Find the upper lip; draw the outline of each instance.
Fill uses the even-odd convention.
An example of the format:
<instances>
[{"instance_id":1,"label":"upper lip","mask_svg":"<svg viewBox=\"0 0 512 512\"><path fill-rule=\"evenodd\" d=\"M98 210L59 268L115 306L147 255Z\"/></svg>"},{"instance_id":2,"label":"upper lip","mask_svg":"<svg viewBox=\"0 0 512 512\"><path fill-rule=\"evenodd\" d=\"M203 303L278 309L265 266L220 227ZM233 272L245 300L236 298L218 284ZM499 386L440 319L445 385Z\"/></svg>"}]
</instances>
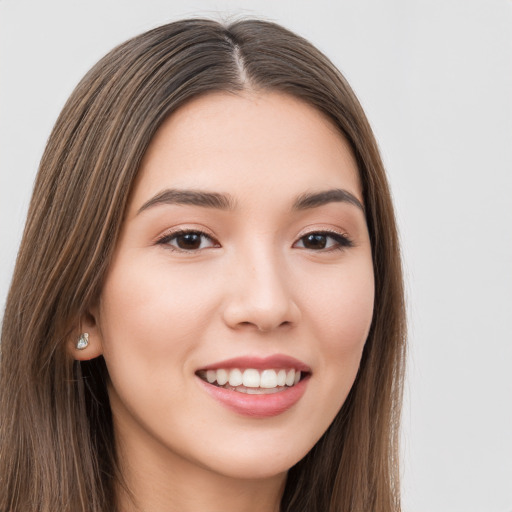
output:
<instances>
[{"instance_id":1,"label":"upper lip","mask_svg":"<svg viewBox=\"0 0 512 512\"><path fill-rule=\"evenodd\" d=\"M259 357L247 356L237 357L213 363L200 368L197 370L210 370L235 368L244 369L255 369L259 370L270 369L294 369L303 372L311 373L311 368L300 360L283 354L276 354L265 357Z\"/></svg>"}]
</instances>

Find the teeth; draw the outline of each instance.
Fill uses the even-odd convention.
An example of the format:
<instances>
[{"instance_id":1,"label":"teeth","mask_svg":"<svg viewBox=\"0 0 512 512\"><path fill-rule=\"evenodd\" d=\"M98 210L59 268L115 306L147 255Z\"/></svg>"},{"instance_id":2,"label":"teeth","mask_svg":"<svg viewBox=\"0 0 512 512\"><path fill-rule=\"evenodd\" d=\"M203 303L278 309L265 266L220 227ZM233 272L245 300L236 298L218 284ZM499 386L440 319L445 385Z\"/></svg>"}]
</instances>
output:
<instances>
[{"instance_id":1,"label":"teeth","mask_svg":"<svg viewBox=\"0 0 512 512\"><path fill-rule=\"evenodd\" d=\"M229 385L235 387L241 385L243 382L243 377L241 371L238 369L232 369L229 373Z\"/></svg>"},{"instance_id":2,"label":"teeth","mask_svg":"<svg viewBox=\"0 0 512 512\"><path fill-rule=\"evenodd\" d=\"M254 369L246 369L243 373L243 382L242 382L245 387L253 388L257 388L260 387L260 375L258 371Z\"/></svg>"},{"instance_id":3,"label":"teeth","mask_svg":"<svg viewBox=\"0 0 512 512\"><path fill-rule=\"evenodd\" d=\"M273 370L264 370L261 375L261 382L260 387L268 389L277 387L277 375L275 371Z\"/></svg>"},{"instance_id":4,"label":"teeth","mask_svg":"<svg viewBox=\"0 0 512 512\"><path fill-rule=\"evenodd\" d=\"M242 386L246 388L245 392L251 394L259 394L268 390L280 391L279 388L290 387L298 383L301 377L301 372L294 369L266 369L262 371L254 369L250 369L241 370L236 368L230 369L207 370L199 373L202 378L211 384L217 383L218 386L226 386L235 387Z\"/></svg>"},{"instance_id":5,"label":"teeth","mask_svg":"<svg viewBox=\"0 0 512 512\"><path fill-rule=\"evenodd\" d=\"M223 369L220 369L216 371L217 377L216 376L217 383L220 387L226 384L229 380L229 375L227 371ZM210 370L213 371L215 370Z\"/></svg>"},{"instance_id":6,"label":"teeth","mask_svg":"<svg viewBox=\"0 0 512 512\"><path fill-rule=\"evenodd\" d=\"M295 378L295 371L296 370L292 369L288 371L286 376L285 383L287 386L291 386L294 384Z\"/></svg>"}]
</instances>

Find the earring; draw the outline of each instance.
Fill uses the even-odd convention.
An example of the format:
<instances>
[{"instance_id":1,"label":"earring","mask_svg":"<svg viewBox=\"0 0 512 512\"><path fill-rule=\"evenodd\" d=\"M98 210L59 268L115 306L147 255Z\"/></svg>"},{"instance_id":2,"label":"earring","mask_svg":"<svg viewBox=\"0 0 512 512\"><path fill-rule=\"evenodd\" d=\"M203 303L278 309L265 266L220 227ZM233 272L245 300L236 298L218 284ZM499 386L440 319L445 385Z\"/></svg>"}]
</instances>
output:
<instances>
[{"instance_id":1,"label":"earring","mask_svg":"<svg viewBox=\"0 0 512 512\"><path fill-rule=\"evenodd\" d=\"M76 348L77 350L81 350L85 349L88 345L89 343L88 339L90 334L86 333L81 333L79 337L76 344Z\"/></svg>"}]
</instances>

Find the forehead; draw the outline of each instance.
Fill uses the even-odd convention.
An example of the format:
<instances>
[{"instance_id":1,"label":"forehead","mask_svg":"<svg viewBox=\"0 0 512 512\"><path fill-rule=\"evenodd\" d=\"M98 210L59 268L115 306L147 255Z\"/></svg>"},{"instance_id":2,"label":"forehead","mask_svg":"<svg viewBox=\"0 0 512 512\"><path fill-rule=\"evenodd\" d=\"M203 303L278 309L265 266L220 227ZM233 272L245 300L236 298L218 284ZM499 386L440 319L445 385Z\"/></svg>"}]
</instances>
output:
<instances>
[{"instance_id":1,"label":"forehead","mask_svg":"<svg viewBox=\"0 0 512 512\"><path fill-rule=\"evenodd\" d=\"M144 157L133 195L132 206L136 209L150 196L166 188L188 188L213 190L247 198L258 193L275 195L278 190L300 193L336 187L347 189L362 201L357 165L348 143L335 126L325 115L304 102L286 94L261 92L245 92L237 94L219 92L205 95L186 104L170 116L157 131Z\"/></svg>"}]
</instances>

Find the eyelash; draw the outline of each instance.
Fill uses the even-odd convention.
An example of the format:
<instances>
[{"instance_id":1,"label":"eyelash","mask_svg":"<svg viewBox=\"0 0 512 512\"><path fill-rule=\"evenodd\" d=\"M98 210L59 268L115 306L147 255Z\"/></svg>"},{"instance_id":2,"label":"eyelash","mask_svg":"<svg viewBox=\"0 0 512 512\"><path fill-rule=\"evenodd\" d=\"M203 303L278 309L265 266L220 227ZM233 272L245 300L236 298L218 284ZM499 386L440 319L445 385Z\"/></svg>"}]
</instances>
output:
<instances>
[{"instance_id":1,"label":"eyelash","mask_svg":"<svg viewBox=\"0 0 512 512\"><path fill-rule=\"evenodd\" d=\"M321 230L319 231L311 231L301 236L293 245L294 248L298 242L302 242L303 247L298 247L315 252L328 252L347 249L353 247L354 243L346 234L330 231ZM200 246L193 248L182 248L173 246L170 242L184 236L191 235L199 236L202 240L207 239L213 244L209 248L221 246L213 237L202 231L191 229L185 229L166 234L155 242L160 245L166 245L173 251L188 253L195 252L206 248L201 246L203 241L200 241ZM304 240L310 236L323 237L327 240L329 239L334 240L334 244L330 246L317 249L309 249L304 246Z\"/></svg>"},{"instance_id":2,"label":"eyelash","mask_svg":"<svg viewBox=\"0 0 512 512\"><path fill-rule=\"evenodd\" d=\"M348 237L348 235L332 231L315 231L309 232L301 236L298 241L294 243L294 247L301 240L304 245L304 238L313 236L318 237L325 237L325 239L330 239L334 240L334 244L330 247L324 247L317 250L313 249L308 249L317 252L327 252L339 250L344 250L353 247L354 245L353 241ZM302 247L307 250L307 247Z\"/></svg>"},{"instance_id":3,"label":"eyelash","mask_svg":"<svg viewBox=\"0 0 512 512\"><path fill-rule=\"evenodd\" d=\"M198 250L205 249L200 247L192 249L188 249L177 247L172 246L170 243L171 241L187 235L197 235L201 238L210 240L213 244L212 247L220 247L220 245L213 237L202 231L193 229L184 229L170 233L169 233L157 240L157 244L163 245L167 245L171 250L179 252L194 252ZM199 244L202 245L202 240Z\"/></svg>"}]
</instances>

